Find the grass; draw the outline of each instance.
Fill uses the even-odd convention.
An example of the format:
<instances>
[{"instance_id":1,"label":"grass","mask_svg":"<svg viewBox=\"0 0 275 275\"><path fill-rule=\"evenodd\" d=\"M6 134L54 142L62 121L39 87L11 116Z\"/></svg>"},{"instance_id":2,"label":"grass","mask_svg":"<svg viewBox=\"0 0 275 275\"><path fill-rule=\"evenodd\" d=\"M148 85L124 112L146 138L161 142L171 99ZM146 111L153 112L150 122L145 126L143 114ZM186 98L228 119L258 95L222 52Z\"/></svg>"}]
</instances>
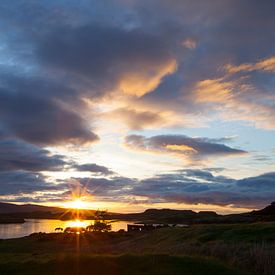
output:
<instances>
[{"instance_id":1,"label":"grass","mask_svg":"<svg viewBox=\"0 0 275 275\"><path fill-rule=\"evenodd\" d=\"M18 267L24 273L24 268L28 268L27 262L33 267L32 272L41 265L46 272L51 267L62 268L66 266L66 255L73 258L76 252L76 244L79 243L79 252L90 256L88 261L83 255L79 260L85 262L107 261L104 267L112 263L119 270L127 270L127 263L123 262L121 254L132 254L136 256L127 256L129 261L133 261L133 272L138 269L139 274L147 274L147 268L153 275L157 266L161 266L160 272L171 270L175 273L157 273L161 274L220 274L207 272L207 264L217 267L221 261L226 265L221 268L233 266L252 274L270 275L275 273L275 223L267 223L220 225L195 225L188 228L165 228L149 232L139 233L118 233L114 232L108 233L90 233L78 236L59 233L47 234L34 234L25 238L5 240L0 240L0 263L2 270L9 270L13 265ZM204 266L203 270L189 272L186 268L190 260L197 262L195 270L201 261ZM184 270L185 273L177 273L177 265L179 270ZM149 265L150 261L157 262L157 265ZM147 266L137 262L141 259ZM153 256L165 253L166 256ZM158 257L164 257L161 262ZM0 268L0 274L4 274ZM107 258L107 254L112 255ZM30 262L33 258L34 262Z\"/></svg>"},{"instance_id":2,"label":"grass","mask_svg":"<svg viewBox=\"0 0 275 275\"><path fill-rule=\"evenodd\" d=\"M275 222L267 222L265 223L242 224L222 225L195 225L185 229L177 228L173 229L173 234L174 238L178 238L184 241L194 241L203 243L213 241L221 241L229 243L236 242L254 243L271 242L275 243ZM168 228L164 228L161 233L161 237L163 237L165 230L169 235L170 229Z\"/></svg>"},{"instance_id":3,"label":"grass","mask_svg":"<svg viewBox=\"0 0 275 275\"><path fill-rule=\"evenodd\" d=\"M68 274L66 275L75 274L73 275L82 274L106 274L110 275L121 274L130 274L134 275L139 274L153 274L166 275L170 274L193 275L209 274L213 275L218 274L228 275L235 274L244 274L235 269L222 264L216 260L198 257L179 256L159 255L131 255L109 256L101 256L81 255L79 258L75 256L70 255L42 261L40 260L10 261L0 264L0 274L6 275L11 274L25 275L34 274Z\"/></svg>"}]
</instances>

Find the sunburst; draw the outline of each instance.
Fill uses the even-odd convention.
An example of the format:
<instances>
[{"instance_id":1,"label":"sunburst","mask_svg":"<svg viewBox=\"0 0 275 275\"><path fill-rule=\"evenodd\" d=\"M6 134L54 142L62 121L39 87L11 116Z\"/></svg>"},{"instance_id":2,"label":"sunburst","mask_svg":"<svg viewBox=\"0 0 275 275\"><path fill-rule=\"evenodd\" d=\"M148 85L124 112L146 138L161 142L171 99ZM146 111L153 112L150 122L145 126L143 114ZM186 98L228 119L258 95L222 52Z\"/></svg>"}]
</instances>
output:
<instances>
[{"instance_id":1,"label":"sunburst","mask_svg":"<svg viewBox=\"0 0 275 275\"><path fill-rule=\"evenodd\" d=\"M64 212L62 216L66 216L69 212L71 214L71 218L75 220L78 220L85 219L89 211L89 206L87 202L91 197L91 196L87 191L86 187L79 183L79 182L75 180L70 182L70 195L68 199L63 204L66 209L67 207L67 211Z\"/></svg>"},{"instance_id":2,"label":"sunburst","mask_svg":"<svg viewBox=\"0 0 275 275\"><path fill-rule=\"evenodd\" d=\"M77 198L73 200L66 203L67 207L67 208L74 209L87 209L88 207L86 203L84 202L82 198Z\"/></svg>"}]
</instances>

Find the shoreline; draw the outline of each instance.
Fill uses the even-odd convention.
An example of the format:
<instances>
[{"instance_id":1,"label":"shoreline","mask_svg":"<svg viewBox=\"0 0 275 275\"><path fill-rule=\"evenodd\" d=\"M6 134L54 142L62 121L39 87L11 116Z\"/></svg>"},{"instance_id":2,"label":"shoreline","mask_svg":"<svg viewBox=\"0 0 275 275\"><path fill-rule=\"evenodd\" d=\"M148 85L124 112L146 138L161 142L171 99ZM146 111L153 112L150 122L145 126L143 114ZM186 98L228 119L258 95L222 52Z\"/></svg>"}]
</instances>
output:
<instances>
[{"instance_id":1,"label":"shoreline","mask_svg":"<svg viewBox=\"0 0 275 275\"><path fill-rule=\"evenodd\" d=\"M27 221L23 218L0 218L0 224L21 224L26 222Z\"/></svg>"}]
</instances>

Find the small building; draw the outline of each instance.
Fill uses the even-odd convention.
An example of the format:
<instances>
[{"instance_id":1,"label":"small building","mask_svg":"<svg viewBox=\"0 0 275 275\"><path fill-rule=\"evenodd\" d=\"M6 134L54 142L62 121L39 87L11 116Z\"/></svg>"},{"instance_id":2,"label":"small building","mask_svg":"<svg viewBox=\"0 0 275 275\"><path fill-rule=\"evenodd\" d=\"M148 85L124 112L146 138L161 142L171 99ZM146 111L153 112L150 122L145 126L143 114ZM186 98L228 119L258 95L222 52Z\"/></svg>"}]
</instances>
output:
<instances>
[{"instance_id":1,"label":"small building","mask_svg":"<svg viewBox=\"0 0 275 275\"><path fill-rule=\"evenodd\" d=\"M177 227L184 228L189 227L189 225L183 224L127 224L127 231L130 232L138 232L149 231L162 228L169 227Z\"/></svg>"},{"instance_id":2,"label":"small building","mask_svg":"<svg viewBox=\"0 0 275 275\"><path fill-rule=\"evenodd\" d=\"M149 231L165 227L169 227L167 225L161 224L127 224L127 231L130 232L138 232Z\"/></svg>"}]
</instances>

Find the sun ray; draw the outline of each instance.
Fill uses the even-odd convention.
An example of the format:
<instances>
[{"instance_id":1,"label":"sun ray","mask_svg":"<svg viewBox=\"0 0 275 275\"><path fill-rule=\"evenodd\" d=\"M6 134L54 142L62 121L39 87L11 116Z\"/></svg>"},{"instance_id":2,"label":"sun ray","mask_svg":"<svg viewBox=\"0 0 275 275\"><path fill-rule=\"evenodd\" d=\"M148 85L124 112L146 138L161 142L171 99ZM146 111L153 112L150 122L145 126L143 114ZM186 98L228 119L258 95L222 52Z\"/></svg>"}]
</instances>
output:
<instances>
[{"instance_id":1,"label":"sun ray","mask_svg":"<svg viewBox=\"0 0 275 275\"><path fill-rule=\"evenodd\" d=\"M68 218L68 217L73 220L80 220L85 219L93 214L93 210L89 210L90 206L87 202L92 197L87 190L86 186L82 184L78 181L77 180L73 180L69 183L70 189L70 194L67 199L63 204L64 208L64 212L60 215L60 219Z\"/></svg>"}]
</instances>

